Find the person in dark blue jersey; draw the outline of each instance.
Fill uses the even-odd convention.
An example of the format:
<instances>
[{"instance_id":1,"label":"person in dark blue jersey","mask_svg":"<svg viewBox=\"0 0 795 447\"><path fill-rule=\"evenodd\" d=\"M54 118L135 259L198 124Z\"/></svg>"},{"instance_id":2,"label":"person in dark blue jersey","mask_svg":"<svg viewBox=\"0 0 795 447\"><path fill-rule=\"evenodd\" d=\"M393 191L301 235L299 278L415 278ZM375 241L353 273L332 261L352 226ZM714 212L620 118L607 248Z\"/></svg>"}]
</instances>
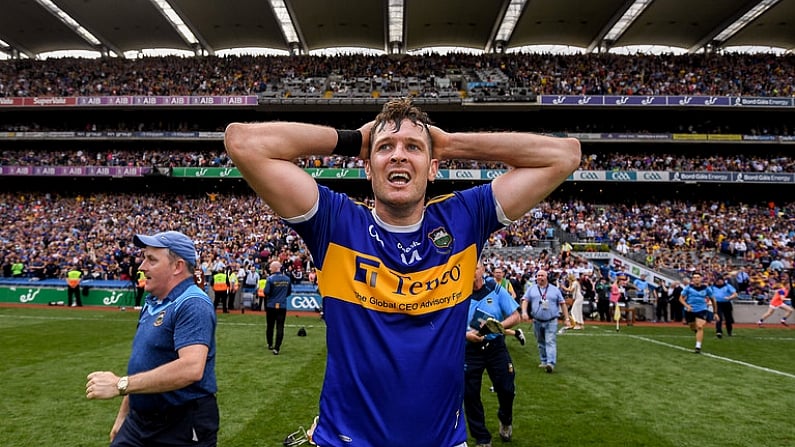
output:
<instances>
[{"instance_id":1,"label":"person in dark blue jersey","mask_svg":"<svg viewBox=\"0 0 795 447\"><path fill-rule=\"evenodd\" d=\"M216 315L213 303L205 292L196 285L193 276L197 258L194 242L184 234L176 231L166 231L152 236L138 235L134 237L134 244L144 249L142 262L138 268L146 278L145 290L148 294L141 310L126 373L121 377L109 371L96 371L89 374L85 392L89 399L109 399L122 395L120 408L110 434L111 447L139 447L161 445L215 447L219 425L219 412L216 400L217 385L215 371L216 345L215 341Z\"/></svg>"},{"instance_id":2,"label":"person in dark blue jersey","mask_svg":"<svg viewBox=\"0 0 795 447\"><path fill-rule=\"evenodd\" d=\"M282 264L277 261L272 261L269 266L269 270L271 274L267 279L264 291L264 295L266 299L265 309L266 313L266 337L268 348L275 355L279 355L284 337L284 329L286 317L287 305L287 300L292 291L291 278L282 272ZM276 336L274 344L274 330Z\"/></svg>"},{"instance_id":3,"label":"person in dark blue jersey","mask_svg":"<svg viewBox=\"0 0 795 447\"><path fill-rule=\"evenodd\" d=\"M466 445L466 430L463 411L465 338L460 336L465 324L478 256L491 233L521 217L557 187L577 168L581 154L578 140L525 133L450 133L432 125L427 115L407 99L388 101L375 119L356 130L340 130L301 122L231 123L225 131L225 148L246 180L259 196L303 238L314 258L327 328L327 365L313 441L321 447L368 446L458 447ZM373 188L374 204L371 208L317 183L313 177L293 163L295 158L313 155L357 156L364 161L364 171ZM488 183L425 201L428 183L436 178L440 159L494 160L511 166L511 170Z\"/></svg>"}]
</instances>

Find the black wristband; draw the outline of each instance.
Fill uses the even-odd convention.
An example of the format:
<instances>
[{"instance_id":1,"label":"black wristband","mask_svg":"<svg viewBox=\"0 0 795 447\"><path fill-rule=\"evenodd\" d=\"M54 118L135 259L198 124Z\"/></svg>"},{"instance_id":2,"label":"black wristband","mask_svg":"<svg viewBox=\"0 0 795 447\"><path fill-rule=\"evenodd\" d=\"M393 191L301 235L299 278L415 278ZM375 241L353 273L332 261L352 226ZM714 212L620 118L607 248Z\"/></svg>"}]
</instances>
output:
<instances>
[{"instance_id":1,"label":"black wristband","mask_svg":"<svg viewBox=\"0 0 795 447\"><path fill-rule=\"evenodd\" d=\"M363 138L361 132L358 130L343 130L337 129L338 140L336 145L331 154L338 155L356 157L360 155Z\"/></svg>"}]
</instances>

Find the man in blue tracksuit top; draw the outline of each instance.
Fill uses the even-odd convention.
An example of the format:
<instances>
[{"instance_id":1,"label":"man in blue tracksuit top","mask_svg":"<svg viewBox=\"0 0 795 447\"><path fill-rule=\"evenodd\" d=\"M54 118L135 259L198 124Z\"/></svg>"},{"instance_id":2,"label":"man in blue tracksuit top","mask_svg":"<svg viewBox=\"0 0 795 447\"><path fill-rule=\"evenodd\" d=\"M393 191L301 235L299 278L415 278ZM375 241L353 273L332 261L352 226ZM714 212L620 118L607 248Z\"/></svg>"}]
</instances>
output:
<instances>
[{"instance_id":1,"label":"man in blue tracksuit top","mask_svg":"<svg viewBox=\"0 0 795 447\"><path fill-rule=\"evenodd\" d=\"M135 245L143 248L143 260L138 269L144 273L146 280L145 290L148 294L140 313L126 375L120 377L109 371L96 371L89 374L85 392L89 399L109 399L123 395L119 411L110 433L111 447L190 446L214 447L217 443L217 434L219 427L219 413L215 395L217 388L215 369L216 347L215 339L216 319L215 309L207 294L195 284L193 276L197 258L193 241L181 232L167 231L152 236L138 235L134 237Z\"/></svg>"},{"instance_id":2,"label":"man in blue tracksuit top","mask_svg":"<svg viewBox=\"0 0 795 447\"><path fill-rule=\"evenodd\" d=\"M716 336L722 339L722 323L725 322L727 332L728 336L732 337L733 325L733 307L732 300L737 299L737 290L725 279L723 275L719 275L711 287L712 295L717 303L716 313L718 317L715 322L716 326Z\"/></svg>"},{"instance_id":3,"label":"man in blue tracksuit top","mask_svg":"<svg viewBox=\"0 0 795 447\"><path fill-rule=\"evenodd\" d=\"M287 299L292 292L291 287L291 278L281 272L282 265L279 261L275 261L270 264L269 269L271 273L267 280L264 292L266 303L266 336L268 347L275 356L279 354L284 336L284 326L286 318L287 306ZM273 340L274 332L274 327L276 330L276 336L275 345Z\"/></svg>"},{"instance_id":4,"label":"man in blue tracksuit top","mask_svg":"<svg viewBox=\"0 0 795 447\"><path fill-rule=\"evenodd\" d=\"M467 342L465 356L465 386L464 403L467 422L471 436L476 439L476 445L491 445L491 435L486 426L484 410L481 398L482 373L487 370L499 402L498 416L500 437L505 443L512 440L512 408L515 395L515 373L513 363L506 345L504 333L494 332L485 329L487 320L491 318L501 323L502 328L509 328L520 322L518 304L507 290L493 282L487 284L484 279L484 265L479 262L476 268L468 315Z\"/></svg>"}]
</instances>

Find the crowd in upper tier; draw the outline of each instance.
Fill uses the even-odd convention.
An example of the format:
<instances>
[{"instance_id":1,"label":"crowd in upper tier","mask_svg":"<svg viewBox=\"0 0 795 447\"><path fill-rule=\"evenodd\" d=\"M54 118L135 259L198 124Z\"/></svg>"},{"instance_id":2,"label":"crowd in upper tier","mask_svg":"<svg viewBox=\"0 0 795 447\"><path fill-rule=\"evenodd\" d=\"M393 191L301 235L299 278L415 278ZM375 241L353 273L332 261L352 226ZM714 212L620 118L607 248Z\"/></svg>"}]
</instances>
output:
<instances>
[{"instance_id":1,"label":"crowd in upper tier","mask_svg":"<svg viewBox=\"0 0 795 447\"><path fill-rule=\"evenodd\" d=\"M795 96L795 55L653 55L449 54L417 56L254 56L185 58L0 60L0 97L130 95L259 95L266 98L412 96L438 98L492 97L497 99L538 94L698 95ZM0 235L0 262L4 276L56 277L75 265L97 278L122 279L137 262L138 250L131 245L132 235L170 229L183 230L197 241L203 266L261 264L275 257L295 271L311 271L311 261L302 241L253 195L200 194L196 196L98 193L85 196L2 192L0 198L3 231ZM757 272L793 266L795 236L794 203L746 204L714 201L595 205L551 200L543 203L519 221L492 235L491 247L520 247L565 239L608 246L651 267L676 271L725 271L742 262ZM0 165L232 167L220 142L208 142L206 150L165 150L154 141L141 140L141 150L117 148L75 150L73 142L58 150L56 141L46 150L21 148L19 142L0 152ZM620 152L613 147L608 151L584 151L581 169L618 170L795 172L795 163L786 151L705 154L703 148L692 153ZM768 116L737 128L717 123L666 124L665 130L604 128L605 124L571 123L570 132L708 132L779 136L792 134L792 126L781 119L768 126ZM360 167L361 159L319 156L295 161L305 167ZM0 125L0 131L49 130L44 126L11 116ZM165 130L140 123L118 126L88 125L86 130ZM504 168L497 164L445 161L441 168ZM174 121L167 130L194 130L193 124Z\"/></svg>"},{"instance_id":2,"label":"crowd in upper tier","mask_svg":"<svg viewBox=\"0 0 795 447\"><path fill-rule=\"evenodd\" d=\"M39 60L20 59L0 61L0 97L104 96L113 95L261 95L267 97L285 97L414 96L435 98L488 96L496 98L520 95L661 95L770 96L785 97L795 95L795 55L749 54L634 55L600 54L563 55L514 53L470 55L472 54L388 55L295 56L161 57L134 59L106 58L97 60L71 58Z\"/></svg>"},{"instance_id":3,"label":"crowd in upper tier","mask_svg":"<svg viewBox=\"0 0 795 447\"><path fill-rule=\"evenodd\" d=\"M584 150L579 170L628 171L705 171L789 173L795 172L795 159L786 153L775 152L762 154L712 155L688 154L600 152L591 154ZM79 150L17 150L0 150L0 166L127 166L150 167L235 167L224 151L204 151L200 152L178 151L134 150L123 149L91 152ZM362 160L351 157L325 156L298 159L296 163L305 168L363 168ZM505 169L504 165L496 163L450 160L440 162L441 169Z\"/></svg>"}]
</instances>

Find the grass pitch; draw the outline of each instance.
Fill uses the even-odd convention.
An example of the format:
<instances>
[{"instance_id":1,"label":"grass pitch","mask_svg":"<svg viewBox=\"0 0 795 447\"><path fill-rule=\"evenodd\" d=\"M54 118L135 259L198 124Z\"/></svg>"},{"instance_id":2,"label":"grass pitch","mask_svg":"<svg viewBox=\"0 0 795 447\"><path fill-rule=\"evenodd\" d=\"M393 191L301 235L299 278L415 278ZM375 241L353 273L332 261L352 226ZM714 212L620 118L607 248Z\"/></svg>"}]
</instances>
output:
<instances>
[{"instance_id":1,"label":"grass pitch","mask_svg":"<svg viewBox=\"0 0 795 447\"><path fill-rule=\"evenodd\" d=\"M522 324L529 341L523 348L515 339L508 340L517 373L517 393L514 409L514 442L504 445L517 447L545 445L582 446L795 446L791 418L795 411L795 330L779 327L736 329L733 338L716 339L713 330L708 328L702 355L691 354L695 337L684 325L622 327L590 325L584 330L559 335L559 361L556 373L548 374L537 368L538 356L530 324ZM0 396L0 446L105 446L120 400L88 401L83 393L87 373L98 369L124 373L138 312L13 306L0 308L0 347L2 354ZM265 325L263 313L219 314L217 370L221 419L220 447L280 447L285 436L313 419L325 366L325 327L315 316L290 316L281 355L275 356L266 350L264 337ZM488 391L489 381L484 379L483 398L495 447L502 444L497 434L496 396ZM308 337L295 336L300 326L306 326Z\"/></svg>"}]
</instances>

